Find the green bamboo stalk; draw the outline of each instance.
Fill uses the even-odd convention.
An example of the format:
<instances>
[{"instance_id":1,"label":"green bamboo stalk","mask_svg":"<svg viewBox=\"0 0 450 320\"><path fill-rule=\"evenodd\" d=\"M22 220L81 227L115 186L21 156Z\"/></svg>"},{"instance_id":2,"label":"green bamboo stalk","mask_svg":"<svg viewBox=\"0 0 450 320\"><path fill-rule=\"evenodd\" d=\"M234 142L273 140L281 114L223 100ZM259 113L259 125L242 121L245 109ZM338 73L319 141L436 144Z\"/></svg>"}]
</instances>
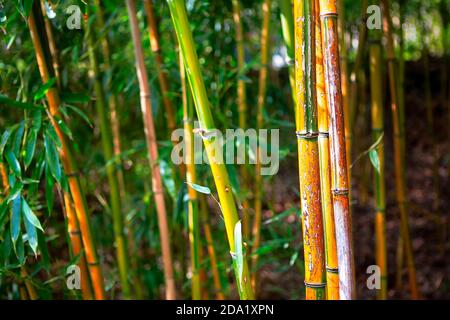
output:
<instances>
[{"instance_id":1,"label":"green bamboo stalk","mask_svg":"<svg viewBox=\"0 0 450 320\"><path fill-rule=\"evenodd\" d=\"M200 131L203 137L203 140L218 193L225 224L231 254L233 258L233 265L237 282L237 286L241 299L253 299L254 295L250 282L250 276L245 255L241 261L237 261L235 242L235 227L239 221L236 207L227 171L223 161L216 161L214 137L207 137L214 131L215 127L204 83L201 75L200 66L195 48L195 45L188 21L184 0L167 0L178 39L185 64L188 78L194 100L196 111L200 124Z\"/></svg>"},{"instance_id":2,"label":"green bamboo stalk","mask_svg":"<svg viewBox=\"0 0 450 320\"><path fill-rule=\"evenodd\" d=\"M310 300L321 300L326 298L326 281L324 235L321 201L320 170L319 147L318 140L319 136L316 88L316 57L315 16L316 9L314 0L295 0L294 4L295 34L295 58L296 94L297 98L296 105L296 133L298 141L298 155L302 216L303 243L304 251L306 299Z\"/></svg>"},{"instance_id":3,"label":"green bamboo stalk","mask_svg":"<svg viewBox=\"0 0 450 320\"><path fill-rule=\"evenodd\" d=\"M128 263L126 238L124 236L124 229L120 194L115 162L110 160L114 157L112 142L113 141L108 119L106 107L105 94L103 89L98 61L95 49L94 31L90 23L86 22L87 37L88 45L88 53L90 65L90 77L93 82L96 100L95 103L97 114L99 118L101 137L103 152L106 163L106 170L110 194L110 202L112 214L114 235L115 239L116 253L121 284L124 297L128 299L131 297L129 281L128 282L129 268ZM88 5L88 17L91 10Z\"/></svg>"},{"instance_id":4,"label":"green bamboo stalk","mask_svg":"<svg viewBox=\"0 0 450 320\"><path fill-rule=\"evenodd\" d=\"M294 65L295 55L295 44L294 25L293 4L291 0L280 0L279 4L280 8L280 16L281 20L282 32L284 43L286 47L289 69L289 77L292 94L292 98L295 104L296 99L295 90L295 69Z\"/></svg>"},{"instance_id":5,"label":"green bamboo stalk","mask_svg":"<svg viewBox=\"0 0 450 320\"><path fill-rule=\"evenodd\" d=\"M378 298L383 300L387 299L387 255L386 232L385 212L386 206L386 199L384 159L384 140L382 140L375 149L379 160L379 168L375 172L374 188L375 192L375 224L376 246L376 263L379 267L381 271L381 287L378 291ZM374 143L383 137L384 132L383 107L384 107L382 93L382 68L379 67L382 65L381 42L381 37L376 37L369 46L370 62L371 103L372 138Z\"/></svg>"},{"instance_id":6,"label":"green bamboo stalk","mask_svg":"<svg viewBox=\"0 0 450 320\"><path fill-rule=\"evenodd\" d=\"M200 244L199 221L198 198L197 193L193 188L189 188L188 191L189 200L188 207L188 222L191 265L192 279L191 278L192 290L192 300L201 300L200 266ZM186 177L187 183L191 185L197 183L196 174L194 142L193 125L193 118L192 97L190 92L187 88L186 83L185 69L183 59L180 52L180 75L182 91L184 131L184 138L186 154L185 153L186 173Z\"/></svg>"}]
</instances>

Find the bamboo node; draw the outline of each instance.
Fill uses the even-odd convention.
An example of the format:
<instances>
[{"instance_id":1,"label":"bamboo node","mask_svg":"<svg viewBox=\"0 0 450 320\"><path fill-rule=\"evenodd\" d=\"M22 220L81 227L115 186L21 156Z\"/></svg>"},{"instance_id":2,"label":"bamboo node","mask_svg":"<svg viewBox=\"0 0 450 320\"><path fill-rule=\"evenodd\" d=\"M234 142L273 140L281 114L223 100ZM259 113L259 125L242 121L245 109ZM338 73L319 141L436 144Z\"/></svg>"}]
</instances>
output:
<instances>
[{"instance_id":1,"label":"bamboo node","mask_svg":"<svg viewBox=\"0 0 450 320\"><path fill-rule=\"evenodd\" d=\"M333 195L338 196L348 196L349 194L349 190L347 189L334 189L333 191L332 189Z\"/></svg>"},{"instance_id":2,"label":"bamboo node","mask_svg":"<svg viewBox=\"0 0 450 320\"><path fill-rule=\"evenodd\" d=\"M307 288L311 288L315 289L324 288L326 287L326 283L317 283L304 281L304 283Z\"/></svg>"},{"instance_id":3,"label":"bamboo node","mask_svg":"<svg viewBox=\"0 0 450 320\"><path fill-rule=\"evenodd\" d=\"M338 274L339 272L339 268L329 267L327 265L326 270L328 273Z\"/></svg>"},{"instance_id":4,"label":"bamboo node","mask_svg":"<svg viewBox=\"0 0 450 320\"><path fill-rule=\"evenodd\" d=\"M296 133L295 133L298 139L314 139L318 137L319 135L319 133L317 132L304 132L296 131Z\"/></svg>"}]
</instances>

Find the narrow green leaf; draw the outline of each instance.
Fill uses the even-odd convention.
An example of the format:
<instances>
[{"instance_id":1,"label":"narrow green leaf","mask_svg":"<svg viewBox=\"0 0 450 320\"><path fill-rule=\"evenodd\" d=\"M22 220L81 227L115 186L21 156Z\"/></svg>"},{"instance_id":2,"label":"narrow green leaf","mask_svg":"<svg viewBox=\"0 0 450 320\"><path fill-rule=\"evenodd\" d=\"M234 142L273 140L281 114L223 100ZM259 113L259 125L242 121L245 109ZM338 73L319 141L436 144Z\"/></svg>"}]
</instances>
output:
<instances>
[{"instance_id":1,"label":"narrow green leaf","mask_svg":"<svg viewBox=\"0 0 450 320\"><path fill-rule=\"evenodd\" d=\"M12 149L16 157L18 158L20 154L21 147L24 134L25 130L25 122L23 121L21 121L16 132L14 139L13 146L12 144Z\"/></svg>"},{"instance_id":2,"label":"narrow green leaf","mask_svg":"<svg viewBox=\"0 0 450 320\"><path fill-rule=\"evenodd\" d=\"M48 273L50 270L50 258L47 245L47 241L44 233L37 231L38 237L38 245L40 252L40 257L44 268Z\"/></svg>"},{"instance_id":3,"label":"narrow green leaf","mask_svg":"<svg viewBox=\"0 0 450 320\"><path fill-rule=\"evenodd\" d=\"M186 182L190 187L198 192L205 194L211 194L211 192L210 188L198 185L199 184L189 183L191 182Z\"/></svg>"},{"instance_id":4,"label":"narrow green leaf","mask_svg":"<svg viewBox=\"0 0 450 320\"><path fill-rule=\"evenodd\" d=\"M38 243L37 238L37 234L36 227L30 222L26 216L24 216L24 219L25 229L27 233L28 243L36 257L37 254L37 247Z\"/></svg>"},{"instance_id":5,"label":"narrow green leaf","mask_svg":"<svg viewBox=\"0 0 450 320\"><path fill-rule=\"evenodd\" d=\"M10 203L10 202L15 200L20 194L23 188L23 184L21 182L17 181L12 185L12 187L7 198L7 202Z\"/></svg>"},{"instance_id":6,"label":"narrow green leaf","mask_svg":"<svg viewBox=\"0 0 450 320\"><path fill-rule=\"evenodd\" d=\"M80 93L62 93L61 96L61 100L66 103L88 103L90 100L90 96L86 94Z\"/></svg>"},{"instance_id":7,"label":"narrow green leaf","mask_svg":"<svg viewBox=\"0 0 450 320\"><path fill-rule=\"evenodd\" d=\"M42 87L40 87L34 96L34 101L38 100L42 98L47 94L48 90L54 86L56 82L56 80L55 78L51 78L50 80L45 83Z\"/></svg>"},{"instance_id":8,"label":"narrow green leaf","mask_svg":"<svg viewBox=\"0 0 450 320\"><path fill-rule=\"evenodd\" d=\"M34 226L42 231L43 231L43 229L38 219L31 209L28 204L24 198L22 198L22 209L24 216L26 219L28 221Z\"/></svg>"},{"instance_id":9,"label":"narrow green leaf","mask_svg":"<svg viewBox=\"0 0 450 320\"><path fill-rule=\"evenodd\" d=\"M8 150L5 155L5 157L11 169L16 176L19 177L21 176L21 170L20 165L14 153L10 150Z\"/></svg>"},{"instance_id":10,"label":"narrow green leaf","mask_svg":"<svg viewBox=\"0 0 450 320\"><path fill-rule=\"evenodd\" d=\"M27 138L25 145L24 164L26 169L31 164L35 151L37 139L37 133L35 130L31 130L28 135Z\"/></svg>"},{"instance_id":11,"label":"narrow green leaf","mask_svg":"<svg viewBox=\"0 0 450 320\"><path fill-rule=\"evenodd\" d=\"M50 171L48 164L47 163L45 170L46 183L45 190L45 195L47 206L49 216L50 215L53 209L54 199L54 180Z\"/></svg>"},{"instance_id":12,"label":"narrow green leaf","mask_svg":"<svg viewBox=\"0 0 450 320\"><path fill-rule=\"evenodd\" d=\"M73 140L73 136L71 131L64 121L61 118L55 117L60 128L63 132L65 134L69 137L70 140Z\"/></svg>"},{"instance_id":13,"label":"narrow green leaf","mask_svg":"<svg viewBox=\"0 0 450 320\"><path fill-rule=\"evenodd\" d=\"M17 197L13 200L12 208L11 212L10 225L11 238L13 242L13 244L15 244L20 235L21 213L21 196Z\"/></svg>"},{"instance_id":14,"label":"narrow green leaf","mask_svg":"<svg viewBox=\"0 0 450 320\"><path fill-rule=\"evenodd\" d=\"M80 109L76 107L69 105L66 104L65 107L70 110L77 114L80 117L91 127L93 127L93 125L88 116Z\"/></svg>"},{"instance_id":15,"label":"narrow green leaf","mask_svg":"<svg viewBox=\"0 0 450 320\"><path fill-rule=\"evenodd\" d=\"M45 134L44 137L45 150L47 163L48 163L51 172L56 181L60 182L61 178L61 169L58 154L56 148L49 135Z\"/></svg>"},{"instance_id":16,"label":"narrow green leaf","mask_svg":"<svg viewBox=\"0 0 450 320\"><path fill-rule=\"evenodd\" d=\"M0 141L0 156L3 155L4 149L10 137L12 132L10 130L6 130L3 134Z\"/></svg>"},{"instance_id":17,"label":"narrow green leaf","mask_svg":"<svg viewBox=\"0 0 450 320\"><path fill-rule=\"evenodd\" d=\"M369 157L371 162L373 166L376 170L379 175L380 173L380 162L377 150L375 149L369 151Z\"/></svg>"},{"instance_id":18,"label":"narrow green leaf","mask_svg":"<svg viewBox=\"0 0 450 320\"><path fill-rule=\"evenodd\" d=\"M45 132L59 149L60 147L61 149L62 145L61 141L55 130L53 126L49 125L46 128Z\"/></svg>"},{"instance_id":19,"label":"narrow green leaf","mask_svg":"<svg viewBox=\"0 0 450 320\"><path fill-rule=\"evenodd\" d=\"M0 105L3 105L20 109L29 110L41 109L42 111L44 108L44 107L37 105L33 105L35 104L21 102L11 99L8 97L2 94L0 94Z\"/></svg>"}]
</instances>

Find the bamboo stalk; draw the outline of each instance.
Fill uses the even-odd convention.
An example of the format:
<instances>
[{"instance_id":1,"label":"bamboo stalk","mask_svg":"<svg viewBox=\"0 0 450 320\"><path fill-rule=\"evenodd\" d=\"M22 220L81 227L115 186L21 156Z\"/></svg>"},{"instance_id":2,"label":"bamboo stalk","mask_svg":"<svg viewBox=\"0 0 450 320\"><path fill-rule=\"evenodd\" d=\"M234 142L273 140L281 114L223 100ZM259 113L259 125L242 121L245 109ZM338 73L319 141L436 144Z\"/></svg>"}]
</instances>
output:
<instances>
[{"instance_id":1,"label":"bamboo stalk","mask_svg":"<svg viewBox=\"0 0 450 320\"><path fill-rule=\"evenodd\" d=\"M301 199L305 274L306 300L318 300L326 298L326 284L325 257L321 200L319 147L318 142L319 135L317 114L316 79L315 67L316 63L316 52L314 15L315 11L314 0L295 0L294 5L295 35L295 64L296 86L296 133L298 141L298 154L300 189Z\"/></svg>"},{"instance_id":2,"label":"bamboo stalk","mask_svg":"<svg viewBox=\"0 0 450 320\"><path fill-rule=\"evenodd\" d=\"M125 183L123 171L123 164L120 157L122 151L120 135L120 124L117 113L117 108L118 102L117 95L113 92L111 92L108 100L112 137L114 155L116 158L116 163L119 169L116 172L118 180L120 193L122 198L125 199ZM104 70L113 73L111 62L111 52L107 33L101 37L101 43L102 55L104 66ZM95 0L96 12L97 26L103 33L105 29L105 18L100 0ZM105 90L111 91L111 80L106 85Z\"/></svg>"},{"instance_id":3,"label":"bamboo stalk","mask_svg":"<svg viewBox=\"0 0 450 320\"><path fill-rule=\"evenodd\" d=\"M339 60L339 48L337 26L338 15L335 1L331 0L320 0L320 12L322 31L326 92L328 102L330 127L330 148L332 180L332 188L333 204L336 233L336 238L339 267L339 290L340 300L356 299L352 230L351 215L349 205L349 183L347 169L344 116L343 111L341 87L341 78Z\"/></svg>"},{"instance_id":4,"label":"bamboo stalk","mask_svg":"<svg viewBox=\"0 0 450 320\"><path fill-rule=\"evenodd\" d=\"M148 159L152 174L152 189L157 211L160 235L166 290L166 299L171 300L176 299L176 292L172 259L170 245L170 239L165 201L160 168L158 161L158 154L157 143L153 119L150 93L146 71L143 51L136 13L136 6L134 0L126 0L127 7L134 46L137 73L140 91L141 109L143 116L145 134L148 151Z\"/></svg>"},{"instance_id":5,"label":"bamboo stalk","mask_svg":"<svg viewBox=\"0 0 450 320\"><path fill-rule=\"evenodd\" d=\"M79 222L86 258L93 287L95 298L101 300L105 298L105 294L102 274L92 234L85 196L81 188L80 181L78 176L79 172L71 150L66 138L53 116L59 115L60 99L58 90L55 88L50 88L46 94L48 100L51 117L50 120L61 142L62 147L58 150L68 181L69 186L74 203L76 215ZM45 58L44 51L40 37L43 33L39 31L35 21L39 7L34 6L33 11L28 18L28 23L42 81L46 83L51 79L48 66Z\"/></svg>"},{"instance_id":6,"label":"bamboo stalk","mask_svg":"<svg viewBox=\"0 0 450 320\"><path fill-rule=\"evenodd\" d=\"M280 14L282 30L283 37L284 43L286 47L286 51L288 60L289 70L289 77L292 94L292 96L294 103L296 98L295 91L295 69L294 65L295 55L295 42L294 27L293 4L291 0L282 0L279 2L280 10Z\"/></svg>"},{"instance_id":7,"label":"bamboo stalk","mask_svg":"<svg viewBox=\"0 0 450 320\"><path fill-rule=\"evenodd\" d=\"M76 214L74 210L73 202L70 195L67 191L62 191L61 204L67 220L67 231L69 235L72 256L77 256L83 251L83 246L79 224ZM56 80L59 89L61 89L62 84L59 71L59 66L58 51L54 39L52 27L48 17L46 17L45 2L46 1L42 0L41 5L42 12L44 16L45 26L45 30L51 55L51 59ZM86 262L86 258L83 252L79 260L78 266L80 269L81 279L81 286L82 296L84 300L92 300L93 296L89 274Z\"/></svg>"},{"instance_id":8,"label":"bamboo stalk","mask_svg":"<svg viewBox=\"0 0 450 320\"><path fill-rule=\"evenodd\" d=\"M124 226L122 212L122 207L116 168L115 162L110 160L114 157L112 142L113 141L106 108L105 94L103 89L98 61L97 55L95 51L95 44L93 27L86 21L88 48L88 52L90 67L90 77L93 82L95 94L95 105L100 124L100 132L103 152L106 164L106 171L110 196L110 204L111 208L115 241L117 263L118 261L119 276L123 294L126 299L131 298L131 288L128 280L129 270L129 264L127 252L127 246L126 239L124 235ZM90 11L88 5L88 17Z\"/></svg>"},{"instance_id":9,"label":"bamboo stalk","mask_svg":"<svg viewBox=\"0 0 450 320\"><path fill-rule=\"evenodd\" d=\"M217 300L224 300L225 298L223 291L222 284L221 284L219 271L215 249L210 225L208 220L207 213L207 209L206 200L205 196L200 196L200 213L206 240L208 255L209 255L214 288L215 294Z\"/></svg>"},{"instance_id":10,"label":"bamboo stalk","mask_svg":"<svg viewBox=\"0 0 450 320\"><path fill-rule=\"evenodd\" d=\"M198 210L198 199L197 192L192 188L188 188L189 203L188 204L188 219L189 239L191 259L191 267L192 277L191 281L192 287L192 300L201 300L200 265L200 240ZM184 132L184 140L186 147L185 161L187 169L186 174L186 179L188 183L192 185L197 183L196 175L194 141L192 111L192 98L188 89L187 91L185 69L181 52L180 54L180 75L182 92Z\"/></svg>"},{"instance_id":11,"label":"bamboo stalk","mask_svg":"<svg viewBox=\"0 0 450 320\"><path fill-rule=\"evenodd\" d=\"M231 255L235 257L235 227L238 222L238 215L227 171L222 159L216 159L214 138L208 138L207 136L214 132L215 127L210 107L210 103L207 97L205 86L200 71L200 66L188 20L184 0L167 0L171 14L173 22L185 63L189 82L194 100L197 114L200 124L200 131L203 137L203 140L218 193L225 224ZM245 255L243 258L242 265L238 266L235 258L233 259L233 265L237 282L237 286L241 299L253 299L254 295L250 282L250 276Z\"/></svg>"},{"instance_id":12,"label":"bamboo stalk","mask_svg":"<svg viewBox=\"0 0 450 320\"><path fill-rule=\"evenodd\" d=\"M375 170L374 188L375 192L375 227L376 263L380 269L381 273L381 287L378 292L378 299L387 300L387 254L385 213L386 205L385 172L384 165L384 140L375 149L377 153L379 161L379 172ZM382 138L384 131L382 85L382 68L379 67L382 65L381 44L380 39L378 38L372 41L369 47L370 63L371 102L372 139L375 142Z\"/></svg>"},{"instance_id":13,"label":"bamboo stalk","mask_svg":"<svg viewBox=\"0 0 450 320\"><path fill-rule=\"evenodd\" d=\"M73 256L77 256L81 253L83 249L83 245L79 225L74 208L72 200L68 192L63 191L64 210L66 215L67 223L67 230L69 235L71 248ZM93 296L91 286L86 260L84 252L80 257L78 265L80 269L81 279L81 286L82 296L84 300L92 300Z\"/></svg>"},{"instance_id":14,"label":"bamboo stalk","mask_svg":"<svg viewBox=\"0 0 450 320\"><path fill-rule=\"evenodd\" d=\"M403 123L404 116L398 106L398 95L396 79L396 70L394 44L391 29L391 21L389 0L382 0L383 12L383 28L387 42L386 46L388 63L388 69L391 100L391 107L393 119L394 141L394 155L396 183L396 192L397 204L399 208L400 214L401 233L403 245L405 249L409 278L409 282L412 299L418 299L419 295L417 284L412 245L410 236L407 207L407 195L405 168L405 135Z\"/></svg>"},{"instance_id":15,"label":"bamboo stalk","mask_svg":"<svg viewBox=\"0 0 450 320\"><path fill-rule=\"evenodd\" d=\"M240 75L243 75L245 66L245 55L244 44L243 29L241 19L241 9L239 0L232 0L233 12L233 17L235 25L236 34L237 67ZM247 128L247 105L246 82L241 76L237 81L237 97L239 121L239 127L244 130ZM249 212L250 206L247 197L242 200L242 208L243 206L242 215L243 233L244 239L249 239L250 235L250 217ZM242 179L242 184L244 188L247 188L249 179L247 168L244 166L240 166L240 172Z\"/></svg>"},{"instance_id":16,"label":"bamboo stalk","mask_svg":"<svg viewBox=\"0 0 450 320\"><path fill-rule=\"evenodd\" d=\"M327 105L325 90L325 82L321 30L319 7L319 0L314 0L315 10L315 51L316 55L315 59L316 85L317 109L318 125L319 135L318 139L319 147L320 173L321 197L323 220L324 229L326 273L327 295L327 300L339 300L339 283L338 266L333 205L331 191L331 169L329 149L329 129Z\"/></svg>"},{"instance_id":17,"label":"bamboo stalk","mask_svg":"<svg viewBox=\"0 0 450 320\"><path fill-rule=\"evenodd\" d=\"M167 77L165 72L163 68L163 62L161 54L160 43L157 27L157 24L154 12L152 0L144 0L144 6L146 14L147 19L148 27L151 49L153 53L156 64L155 64L161 91L163 104L164 104L166 117L168 124L168 128L171 134L176 128L176 124L174 108L173 109L172 103L169 97L169 87L167 81Z\"/></svg>"},{"instance_id":18,"label":"bamboo stalk","mask_svg":"<svg viewBox=\"0 0 450 320\"><path fill-rule=\"evenodd\" d=\"M263 111L266 101L267 82L268 72L269 46L269 33L271 0L264 0L262 8L263 18L261 33L261 68L259 74L259 82L257 104L257 130L262 129L264 124ZM262 204L263 190L263 181L261 173L261 146L262 141L259 141L256 153L257 155L255 170L255 205L254 203L255 213L252 231L253 236L252 253L252 268L253 266L252 284L254 291L257 292L258 282L258 255L256 253L260 245L261 239Z\"/></svg>"}]
</instances>

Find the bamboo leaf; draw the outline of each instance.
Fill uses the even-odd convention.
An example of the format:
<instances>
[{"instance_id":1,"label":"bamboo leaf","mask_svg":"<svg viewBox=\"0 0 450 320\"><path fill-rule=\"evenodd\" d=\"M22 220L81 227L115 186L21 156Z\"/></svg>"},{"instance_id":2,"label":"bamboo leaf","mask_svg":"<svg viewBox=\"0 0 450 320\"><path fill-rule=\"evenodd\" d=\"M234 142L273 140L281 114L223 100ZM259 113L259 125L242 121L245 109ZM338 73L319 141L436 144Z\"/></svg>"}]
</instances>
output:
<instances>
[{"instance_id":1,"label":"bamboo leaf","mask_svg":"<svg viewBox=\"0 0 450 320\"><path fill-rule=\"evenodd\" d=\"M11 136L12 131L8 130L6 130L3 134L0 141L0 156L3 155L4 149L8 141L10 136Z\"/></svg>"},{"instance_id":2,"label":"bamboo leaf","mask_svg":"<svg viewBox=\"0 0 450 320\"><path fill-rule=\"evenodd\" d=\"M5 155L5 157L11 169L16 176L19 177L21 176L21 170L20 165L14 153L10 150L8 150Z\"/></svg>"},{"instance_id":3,"label":"bamboo leaf","mask_svg":"<svg viewBox=\"0 0 450 320\"><path fill-rule=\"evenodd\" d=\"M45 195L47 206L48 214L50 215L52 211L54 202L54 180L50 171L48 164L46 164L45 171L46 182L45 191Z\"/></svg>"},{"instance_id":4,"label":"bamboo leaf","mask_svg":"<svg viewBox=\"0 0 450 320\"><path fill-rule=\"evenodd\" d=\"M380 173L380 162L377 150L375 149L369 151L369 157L371 162L373 166L376 170L379 175Z\"/></svg>"},{"instance_id":5,"label":"bamboo leaf","mask_svg":"<svg viewBox=\"0 0 450 320\"><path fill-rule=\"evenodd\" d=\"M45 83L42 87L40 87L34 96L34 101L38 100L42 98L47 94L48 90L54 86L56 82L56 78L51 78L50 80Z\"/></svg>"},{"instance_id":6,"label":"bamboo leaf","mask_svg":"<svg viewBox=\"0 0 450 320\"><path fill-rule=\"evenodd\" d=\"M58 155L56 148L49 135L44 135L45 150L47 163L53 176L56 180L56 181L60 182L61 178L61 168Z\"/></svg>"},{"instance_id":7,"label":"bamboo leaf","mask_svg":"<svg viewBox=\"0 0 450 320\"><path fill-rule=\"evenodd\" d=\"M49 125L46 129L46 133L58 148L61 148L62 146L62 145L61 141L54 128L54 127Z\"/></svg>"},{"instance_id":8,"label":"bamboo leaf","mask_svg":"<svg viewBox=\"0 0 450 320\"><path fill-rule=\"evenodd\" d=\"M191 182L186 182L191 188L198 192L209 195L211 192L210 188L198 185L199 184L189 183Z\"/></svg>"},{"instance_id":9,"label":"bamboo leaf","mask_svg":"<svg viewBox=\"0 0 450 320\"><path fill-rule=\"evenodd\" d=\"M9 206L7 201L3 201L1 205L0 206L0 233L2 233L2 231L4 224L6 220L7 215Z\"/></svg>"},{"instance_id":10,"label":"bamboo leaf","mask_svg":"<svg viewBox=\"0 0 450 320\"><path fill-rule=\"evenodd\" d=\"M24 161L25 168L29 168L28 167L31 163L32 162L35 151L36 144L37 140L37 133L35 130L31 130L28 137L27 138L25 146L25 150Z\"/></svg>"},{"instance_id":11,"label":"bamboo leaf","mask_svg":"<svg viewBox=\"0 0 450 320\"><path fill-rule=\"evenodd\" d=\"M240 286L242 282L243 269L244 263L243 247L242 240L242 230L241 221L238 221L235 226L234 229L234 244L235 246L234 259L238 273L239 285Z\"/></svg>"},{"instance_id":12,"label":"bamboo leaf","mask_svg":"<svg viewBox=\"0 0 450 320\"><path fill-rule=\"evenodd\" d=\"M66 103L88 103L90 100L90 96L82 93L62 93L61 96L61 100Z\"/></svg>"},{"instance_id":13,"label":"bamboo leaf","mask_svg":"<svg viewBox=\"0 0 450 320\"><path fill-rule=\"evenodd\" d=\"M73 140L73 136L71 130L69 128L61 118L57 117L55 117L60 128L69 138L71 140Z\"/></svg>"},{"instance_id":14,"label":"bamboo leaf","mask_svg":"<svg viewBox=\"0 0 450 320\"><path fill-rule=\"evenodd\" d=\"M37 245L38 247L37 234L36 227L32 224L26 216L24 216L24 219L25 229L27 233L28 241L28 243L36 257L37 254ZM22 202L25 203L25 202L26 201ZM25 213L25 211L22 212Z\"/></svg>"},{"instance_id":15,"label":"bamboo leaf","mask_svg":"<svg viewBox=\"0 0 450 320\"><path fill-rule=\"evenodd\" d=\"M26 218L26 220L34 226L42 231L44 231L38 219L29 206L25 199L22 198L22 210L24 214L24 218Z\"/></svg>"},{"instance_id":16,"label":"bamboo leaf","mask_svg":"<svg viewBox=\"0 0 450 320\"><path fill-rule=\"evenodd\" d=\"M16 157L19 157L23 138L25 130L25 122L23 121L21 121L15 135L12 147L12 149Z\"/></svg>"},{"instance_id":17,"label":"bamboo leaf","mask_svg":"<svg viewBox=\"0 0 450 320\"><path fill-rule=\"evenodd\" d=\"M33 0L21 0L21 6L23 10L25 16L28 17L31 11L31 9L33 4Z\"/></svg>"},{"instance_id":18,"label":"bamboo leaf","mask_svg":"<svg viewBox=\"0 0 450 320\"><path fill-rule=\"evenodd\" d=\"M44 109L44 107L30 103L26 103L17 101L10 98L2 94L0 94L0 105L4 105L15 108L27 110Z\"/></svg>"},{"instance_id":19,"label":"bamboo leaf","mask_svg":"<svg viewBox=\"0 0 450 320\"><path fill-rule=\"evenodd\" d=\"M7 199L7 202L10 203L10 202L15 200L20 194L23 188L23 184L21 182L17 181L12 185L12 189L10 191L9 195Z\"/></svg>"},{"instance_id":20,"label":"bamboo leaf","mask_svg":"<svg viewBox=\"0 0 450 320\"><path fill-rule=\"evenodd\" d=\"M14 246L16 242L20 235L21 213L21 197L19 196L20 197L16 197L13 201L11 213L10 224L10 228L11 238Z\"/></svg>"},{"instance_id":21,"label":"bamboo leaf","mask_svg":"<svg viewBox=\"0 0 450 320\"><path fill-rule=\"evenodd\" d=\"M50 259L47 246L47 241L44 233L40 232L37 232L38 236L38 246L40 250L40 257L42 261L42 264L45 270L49 271L50 269Z\"/></svg>"},{"instance_id":22,"label":"bamboo leaf","mask_svg":"<svg viewBox=\"0 0 450 320\"><path fill-rule=\"evenodd\" d=\"M91 121L87 115L80 109L74 106L73 106L66 104L65 103L65 108L70 110L77 114L80 117L91 127L93 127L93 125Z\"/></svg>"}]
</instances>

